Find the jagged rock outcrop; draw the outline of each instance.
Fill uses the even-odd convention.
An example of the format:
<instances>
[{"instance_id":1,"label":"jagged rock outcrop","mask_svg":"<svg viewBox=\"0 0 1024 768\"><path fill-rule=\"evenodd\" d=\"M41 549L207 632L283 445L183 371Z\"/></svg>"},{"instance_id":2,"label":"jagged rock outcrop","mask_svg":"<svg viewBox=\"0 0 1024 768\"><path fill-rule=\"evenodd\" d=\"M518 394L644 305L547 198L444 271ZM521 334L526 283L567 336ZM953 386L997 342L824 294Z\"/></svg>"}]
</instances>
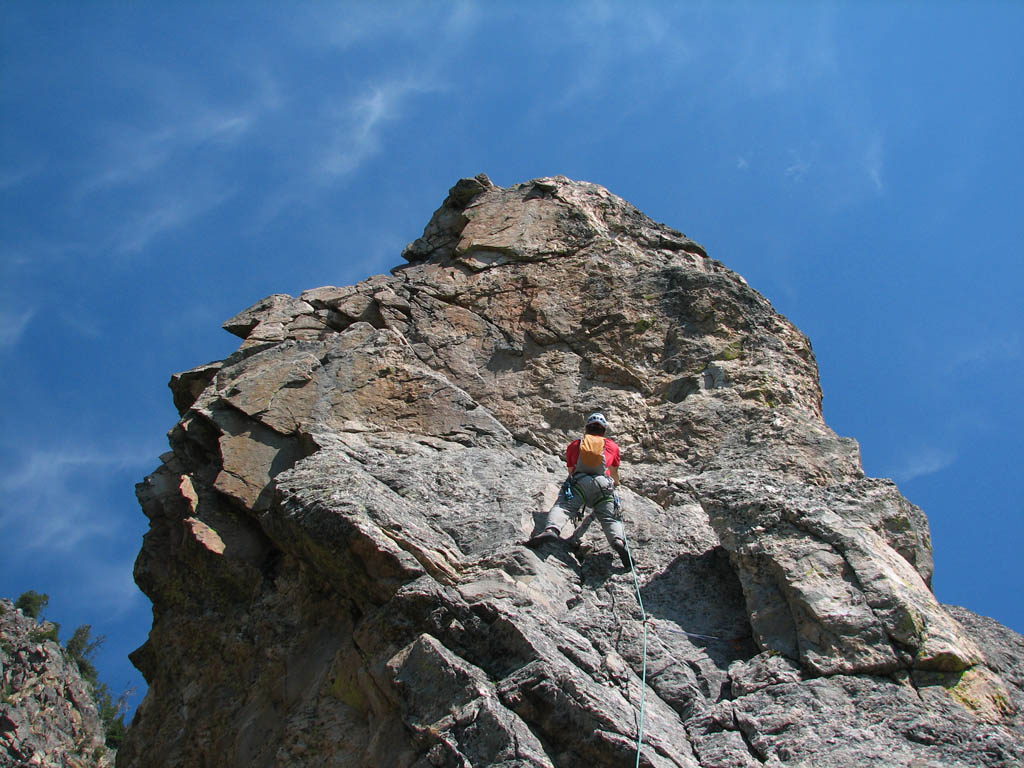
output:
<instances>
[{"instance_id":1,"label":"jagged rock outcrop","mask_svg":"<svg viewBox=\"0 0 1024 768\"><path fill-rule=\"evenodd\" d=\"M501 189L482 176L460 181L391 275L264 300L224 324L244 341L234 356L172 377L171 387L182 418L170 433L171 451L137 491L151 525L136 565L136 580L155 605L150 640L132 656L151 686L118 757L118 766L620 766L634 763L642 694L645 700L641 766L1007 765L1023 759L1021 637L965 610L942 607L929 589L933 567L927 519L890 481L864 478L855 441L837 437L823 421L817 365L808 339L733 272L709 258L701 246L596 185L555 177ZM607 413L624 454L622 496L646 617L646 636L633 579L592 530L576 555L554 544L532 552L521 545L554 498L565 471L558 455L592 409Z\"/></svg>"},{"instance_id":2,"label":"jagged rock outcrop","mask_svg":"<svg viewBox=\"0 0 1024 768\"><path fill-rule=\"evenodd\" d=\"M25 766L38 766L42 768L99 768L113 764L105 744L104 730L88 682L83 678L77 666L54 639L56 627L48 622L41 625L34 619L26 616L8 599L0 599L0 754L0 768L21 768Z\"/></svg>"}]
</instances>

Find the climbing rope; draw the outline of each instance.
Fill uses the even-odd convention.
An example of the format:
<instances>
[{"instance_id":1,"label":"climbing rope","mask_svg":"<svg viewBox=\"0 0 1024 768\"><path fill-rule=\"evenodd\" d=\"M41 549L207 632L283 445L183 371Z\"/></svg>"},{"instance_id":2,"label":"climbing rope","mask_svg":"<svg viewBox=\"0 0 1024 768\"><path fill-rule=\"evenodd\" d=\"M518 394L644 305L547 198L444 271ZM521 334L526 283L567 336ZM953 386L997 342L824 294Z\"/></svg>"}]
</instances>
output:
<instances>
[{"instance_id":1,"label":"climbing rope","mask_svg":"<svg viewBox=\"0 0 1024 768\"><path fill-rule=\"evenodd\" d=\"M623 538L629 560L635 588L640 609L643 629L643 643L641 689L640 709L636 753L635 767L639 768L642 745L645 713L646 675L647 663L647 621L634 561L629 546L628 541L624 533Z\"/></svg>"},{"instance_id":2,"label":"climbing rope","mask_svg":"<svg viewBox=\"0 0 1024 768\"><path fill-rule=\"evenodd\" d=\"M689 632L685 630L668 627L657 627L658 631L668 632L669 633L683 635L691 638L728 643L734 645L743 643L752 639L750 635L740 636L729 638Z\"/></svg>"}]
</instances>

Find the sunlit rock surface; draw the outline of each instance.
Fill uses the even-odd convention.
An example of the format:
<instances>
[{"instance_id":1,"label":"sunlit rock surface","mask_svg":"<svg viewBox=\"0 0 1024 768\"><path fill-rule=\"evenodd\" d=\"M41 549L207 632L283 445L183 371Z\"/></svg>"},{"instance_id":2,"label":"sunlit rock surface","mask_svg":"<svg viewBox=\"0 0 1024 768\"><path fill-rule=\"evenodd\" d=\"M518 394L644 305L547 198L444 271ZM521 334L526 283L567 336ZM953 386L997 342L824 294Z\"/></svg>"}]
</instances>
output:
<instances>
[{"instance_id":1,"label":"sunlit rock surface","mask_svg":"<svg viewBox=\"0 0 1024 768\"><path fill-rule=\"evenodd\" d=\"M1021 637L968 611L940 606L930 589L933 566L927 519L890 481L864 478L855 441L836 436L823 421L817 365L808 339L740 277L709 257L700 245L598 186L555 176L501 189L482 176L458 182L391 276L264 299L224 324L244 341L233 356L172 377L171 387L182 418L170 433L171 450L137 491L151 526L136 564L136 580L155 605L151 638L132 657L151 685L118 758L118 766L624 766L635 762L641 698L645 700L641 766L855 765L1002 766L1023 760ZM592 410L604 411L624 452L622 502L647 619L646 640L634 583L593 525L576 554L559 545L522 547L565 475L559 454Z\"/></svg>"}]
</instances>

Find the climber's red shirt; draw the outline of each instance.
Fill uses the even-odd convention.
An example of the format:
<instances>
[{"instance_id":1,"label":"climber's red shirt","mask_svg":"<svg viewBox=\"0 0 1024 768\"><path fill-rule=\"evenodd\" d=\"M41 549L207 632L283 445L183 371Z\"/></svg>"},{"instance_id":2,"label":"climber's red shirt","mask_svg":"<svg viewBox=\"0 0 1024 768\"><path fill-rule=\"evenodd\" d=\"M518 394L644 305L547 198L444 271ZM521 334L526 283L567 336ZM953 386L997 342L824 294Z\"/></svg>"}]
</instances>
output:
<instances>
[{"instance_id":1,"label":"climber's red shirt","mask_svg":"<svg viewBox=\"0 0 1024 768\"><path fill-rule=\"evenodd\" d=\"M611 468L620 466L620 448L611 438L605 438L604 455L606 469L606 475ZM577 464L579 460L580 450L580 439L576 439L567 447L566 454L566 462L568 468L574 468Z\"/></svg>"}]
</instances>

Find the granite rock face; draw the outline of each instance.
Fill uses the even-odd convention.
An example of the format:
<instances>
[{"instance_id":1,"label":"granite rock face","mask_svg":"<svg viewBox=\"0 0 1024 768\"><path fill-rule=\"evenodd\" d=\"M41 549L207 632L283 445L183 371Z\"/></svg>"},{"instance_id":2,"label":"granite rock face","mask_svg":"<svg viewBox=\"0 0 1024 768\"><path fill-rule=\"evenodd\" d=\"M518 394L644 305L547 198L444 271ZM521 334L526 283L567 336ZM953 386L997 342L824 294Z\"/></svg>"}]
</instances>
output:
<instances>
[{"instance_id":1,"label":"granite rock face","mask_svg":"<svg viewBox=\"0 0 1024 768\"><path fill-rule=\"evenodd\" d=\"M39 766L43 768L92 768L112 765L111 755L105 747L104 732L95 701L75 662L68 658L62 647L47 635L55 627L47 622L41 625L34 619L26 616L9 600L0 598L0 746L0 768Z\"/></svg>"},{"instance_id":2,"label":"granite rock face","mask_svg":"<svg viewBox=\"0 0 1024 768\"><path fill-rule=\"evenodd\" d=\"M224 324L244 341L233 356L174 376L170 385L181 416L160 467L137 488L151 526L136 564L136 580L155 605L151 638L132 656L151 686L118 756L118 766L620 766L634 763L643 700L642 766L852 765L997 766L1023 760L1021 637L965 610L940 606L930 589L933 567L927 518L889 481L864 478L855 441L837 437L823 421L817 365L808 339L739 276L709 258L701 246L598 186L555 176L501 189L482 176L458 182L392 275L263 300ZM594 409L606 413L624 453L622 500L646 624L631 573L620 566L595 525L576 552L554 543L533 551L522 546L565 479L559 454Z\"/></svg>"}]
</instances>

